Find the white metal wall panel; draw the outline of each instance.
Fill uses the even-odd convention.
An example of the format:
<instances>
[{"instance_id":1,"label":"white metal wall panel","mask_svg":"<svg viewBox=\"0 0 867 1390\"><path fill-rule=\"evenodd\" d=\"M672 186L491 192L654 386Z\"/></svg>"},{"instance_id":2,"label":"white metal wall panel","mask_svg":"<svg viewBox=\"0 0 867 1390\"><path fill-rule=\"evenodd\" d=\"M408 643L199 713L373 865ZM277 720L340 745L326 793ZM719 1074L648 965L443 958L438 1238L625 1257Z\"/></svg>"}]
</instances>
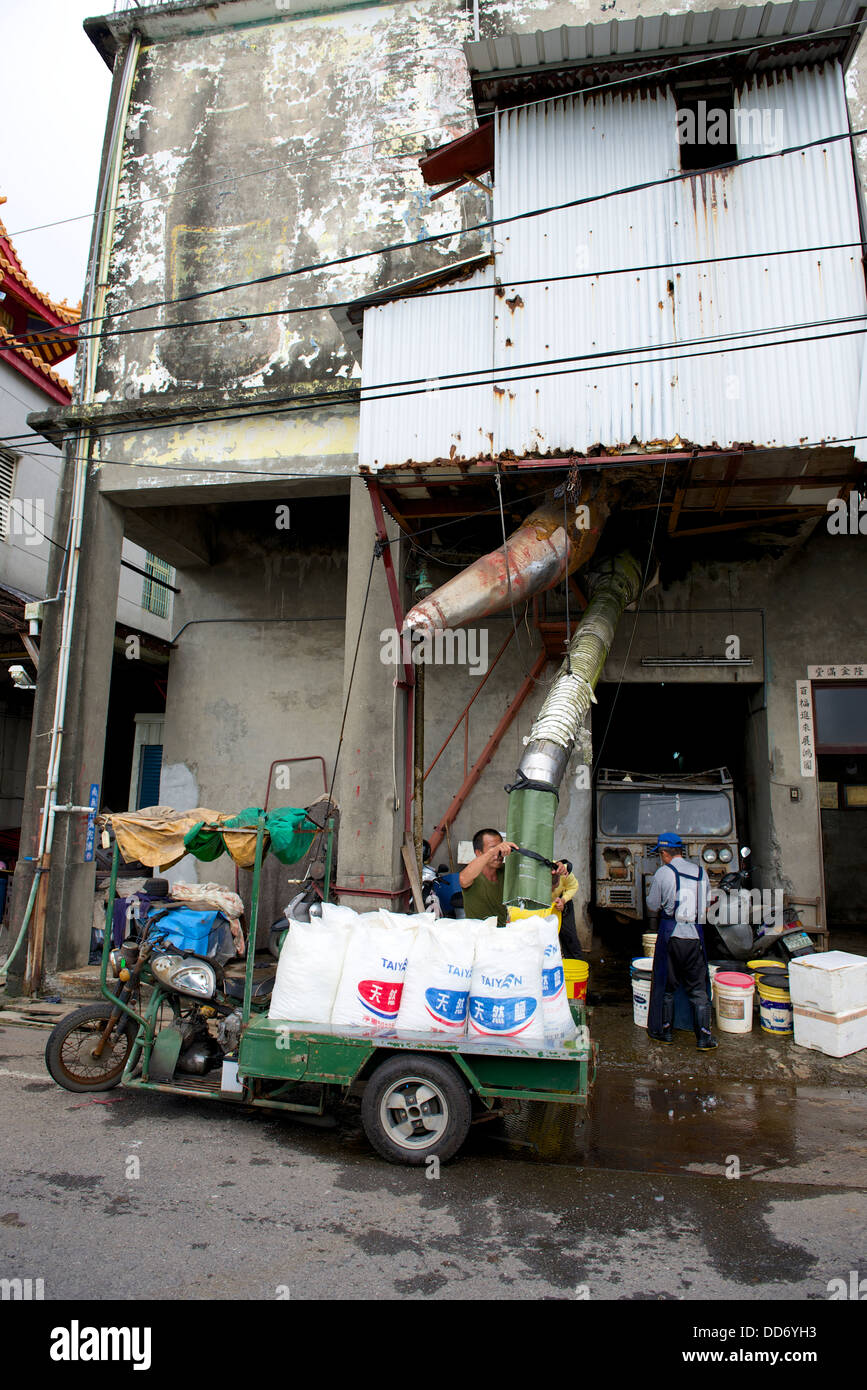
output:
<instances>
[{"instance_id":1,"label":"white metal wall panel","mask_svg":"<svg viewBox=\"0 0 867 1390\"><path fill-rule=\"evenodd\" d=\"M493 266L487 266L459 285L448 285L424 295L391 302L365 310L359 441L359 464L374 469L412 461L490 456L492 447L493 397L490 385L474 386L477 377L459 375L473 370L489 381L492 351ZM456 289L470 292L444 293Z\"/></svg>"},{"instance_id":2,"label":"white metal wall panel","mask_svg":"<svg viewBox=\"0 0 867 1390\"><path fill-rule=\"evenodd\" d=\"M708 447L750 442L775 447L854 434L864 334L780 347L743 347L840 331L834 328L794 331L789 325L863 314L866 307L851 159L846 141L830 145L510 224L502 229L497 269L512 302L517 292L524 306L498 314L495 330L496 364L547 363L516 374L496 406L495 449L519 454L680 440ZM570 99L501 115L498 128L495 211L500 217L661 177L680 169L673 96L605 96L586 102ZM784 147L847 130L841 70L831 66L753 85L739 95L738 109L771 115L769 130ZM850 249L688 266L685 261L853 242ZM655 264L662 269L537 285L519 284L541 276ZM741 351L713 352L720 344L700 341L722 334L759 336L732 340ZM762 145L740 142L739 155L764 152ZM578 363L561 359L611 353ZM618 352L633 365L618 366Z\"/></svg>"},{"instance_id":3,"label":"white metal wall panel","mask_svg":"<svg viewBox=\"0 0 867 1390\"><path fill-rule=\"evenodd\" d=\"M359 457L369 467L512 452L519 456L682 441L701 447L793 447L867 433L867 380L861 389L865 323L793 328L867 313L854 179L848 141L842 141L510 223L495 229L496 264L467 283L493 285L493 272L506 291L451 295L439 291L366 311L362 384L367 395L382 396L378 382L427 383L425 393L362 403ZM500 114L497 126L494 214L498 219L679 173L674 97L668 90L649 95L605 93L594 99L567 98ZM847 110L839 64L756 80L737 95L738 111L759 124L740 131L739 156L782 148L847 132ZM446 390L445 373L475 371L499 385ZM801 249L839 244L843 249L817 252ZM734 335L723 352L718 335Z\"/></svg>"}]
</instances>

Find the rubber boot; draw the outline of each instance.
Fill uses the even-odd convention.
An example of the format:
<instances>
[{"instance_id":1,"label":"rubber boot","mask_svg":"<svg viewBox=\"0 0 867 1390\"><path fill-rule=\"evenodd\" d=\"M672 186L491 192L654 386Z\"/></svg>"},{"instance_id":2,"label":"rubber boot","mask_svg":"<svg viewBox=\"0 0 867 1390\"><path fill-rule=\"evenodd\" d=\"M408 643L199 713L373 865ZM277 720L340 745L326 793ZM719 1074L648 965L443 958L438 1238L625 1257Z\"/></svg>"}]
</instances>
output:
<instances>
[{"instance_id":1,"label":"rubber boot","mask_svg":"<svg viewBox=\"0 0 867 1390\"><path fill-rule=\"evenodd\" d=\"M712 1012L710 1002L699 1006L694 1006L694 1020L698 1050L712 1050L718 1047L718 1041L712 1036L711 1027Z\"/></svg>"},{"instance_id":2,"label":"rubber boot","mask_svg":"<svg viewBox=\"0 0 867 1390\"><path fill-rule=\"evenodd\" d=\"M674 1042L673 1034L674 1002L673 996L670 1000L664 998L663 1007L662 1028L660 1034L650 1033L647 1034L652 1040L663 1043L670 1044Z\"/></svg>"}]
</instances>

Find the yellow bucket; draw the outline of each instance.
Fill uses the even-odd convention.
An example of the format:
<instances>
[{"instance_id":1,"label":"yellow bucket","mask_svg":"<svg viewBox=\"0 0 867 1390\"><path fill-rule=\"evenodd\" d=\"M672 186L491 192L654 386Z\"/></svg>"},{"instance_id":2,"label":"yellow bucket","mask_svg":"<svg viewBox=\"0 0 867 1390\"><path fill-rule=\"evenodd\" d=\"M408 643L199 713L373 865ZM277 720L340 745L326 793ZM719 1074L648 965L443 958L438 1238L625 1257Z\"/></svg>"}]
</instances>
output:
<instances>
[{"instance_id":1,"label":"yellow bucket","mask_svg":"<svg viewBox=\"0 0 867 1390\"><path fill-rule=\"evenodd\" d=\"M564 959L563 963L567 998L585 1002L589 973L589 966L587 962L570 959Z\"/></svg>"},{"instance_id":2,"label":"yellow bucket","mask_svg":"<svg viewBox=\"0 0 867 1390\"><path fill-rule=\"evenodd\" d=\"M765 983L764 979L760 978L757 985L760 1004L760 1025L763 1032L778 1036L789 1036L793 1034L793 1008L788 988L776 988Z\"/></svg>"}]
</instances>

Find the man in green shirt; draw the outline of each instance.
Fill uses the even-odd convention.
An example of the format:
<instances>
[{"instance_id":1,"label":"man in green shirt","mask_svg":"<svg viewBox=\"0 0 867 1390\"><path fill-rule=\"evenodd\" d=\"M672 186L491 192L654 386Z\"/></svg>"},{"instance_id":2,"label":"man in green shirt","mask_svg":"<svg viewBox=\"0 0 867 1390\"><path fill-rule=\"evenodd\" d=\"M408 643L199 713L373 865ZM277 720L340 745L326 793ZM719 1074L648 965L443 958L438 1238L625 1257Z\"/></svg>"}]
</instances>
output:
<instances>
[{"instance_id":1,"label":"man in green shirt","mask_svg":"<svg viewBox=\"0 0 867 1390\"><path fill-rule=\"evenodd\" d=\"M477 831L473 838L474 857L460 873L459 878L463 894L464 910L467 917L483 919L496 916L498 927L505 927L509 918L503 902L504 874L503 862L506 855L518 849L518 845L505 841L496 829L487 828ZM555 898L551 908L562 911L565 899L570 898L578 887L565 863L557 862L552 873L552 893L563 892L564 896Z\"/></svg>"},{"instance_id":2,"label":"man in green shirt","mask_svg":"<svg viewBox=\"0 0 867 1390\"><path fill-rule=\"evenodd\" d=\"M467 918L483 919L496 916L498 927L505 927L507 920L507 911L503 903L504 870L503 863L505 856L518 847L510 842L506 842L497 830L488 828L477 831L473 838L474 857L460 873L459 878L463 895L464 910Z\"/></svg>"}]
</instances>

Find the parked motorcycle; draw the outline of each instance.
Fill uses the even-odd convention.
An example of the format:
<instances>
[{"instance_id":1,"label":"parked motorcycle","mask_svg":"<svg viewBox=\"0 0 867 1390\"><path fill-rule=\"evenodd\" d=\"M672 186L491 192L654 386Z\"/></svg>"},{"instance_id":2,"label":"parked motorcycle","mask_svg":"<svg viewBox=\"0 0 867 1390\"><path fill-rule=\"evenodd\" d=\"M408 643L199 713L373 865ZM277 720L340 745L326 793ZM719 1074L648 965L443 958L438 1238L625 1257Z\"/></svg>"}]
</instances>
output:
<instances>
[{"instance_id":1,"label":"parked motorcycle","mask_svg":"<svg viewBox=\"0 0 867 1390\"><path fill-rule=\"evenodd\" d=\"M151 1058L152 1079L169 1078L176 1072L204 1075L237 1050L241 1030L244 977L231 974L235 946L228 946L232 935L218 928L207 954L186 950L173 943L171 923L172 905L153 908L135 933L109 954L109 963L116 980L115 993L141 1014L141 985L159 986L159 1007L165 1014L156 1030L162 1040L160 1056ZM139 1024L125 1012L107 1001L97 1001L73 1012L57 1024L49 1036L45 1051L46 1068L57 1084L73 1092L92 1092L110 1089L118 1084L139 1033ZM254 978L253 999L263 1002L269 998L277 969L268 967Z\"/></svg>"},{"instance_id":2,"label":"parked motorcycle","mask_svg":"<svg viewBox=\"0 0 867 1390\"><path fill-rule=\"evenodd\" d=\"M704 931L708 956L743 962L764 957L774 958L786 961L814 952L818 949L792 909L784 909L783 922L763 921L758 927L749 919L750 911L740 912L742 890L749 890L751 878L748 862L750 849L743 846L740 851L743 867L726 875L712 895ZM727 901L735 909L724 914L729 921L711 921L712 909L722 894L728 895Z\"/></svg>"}]
</instances>

